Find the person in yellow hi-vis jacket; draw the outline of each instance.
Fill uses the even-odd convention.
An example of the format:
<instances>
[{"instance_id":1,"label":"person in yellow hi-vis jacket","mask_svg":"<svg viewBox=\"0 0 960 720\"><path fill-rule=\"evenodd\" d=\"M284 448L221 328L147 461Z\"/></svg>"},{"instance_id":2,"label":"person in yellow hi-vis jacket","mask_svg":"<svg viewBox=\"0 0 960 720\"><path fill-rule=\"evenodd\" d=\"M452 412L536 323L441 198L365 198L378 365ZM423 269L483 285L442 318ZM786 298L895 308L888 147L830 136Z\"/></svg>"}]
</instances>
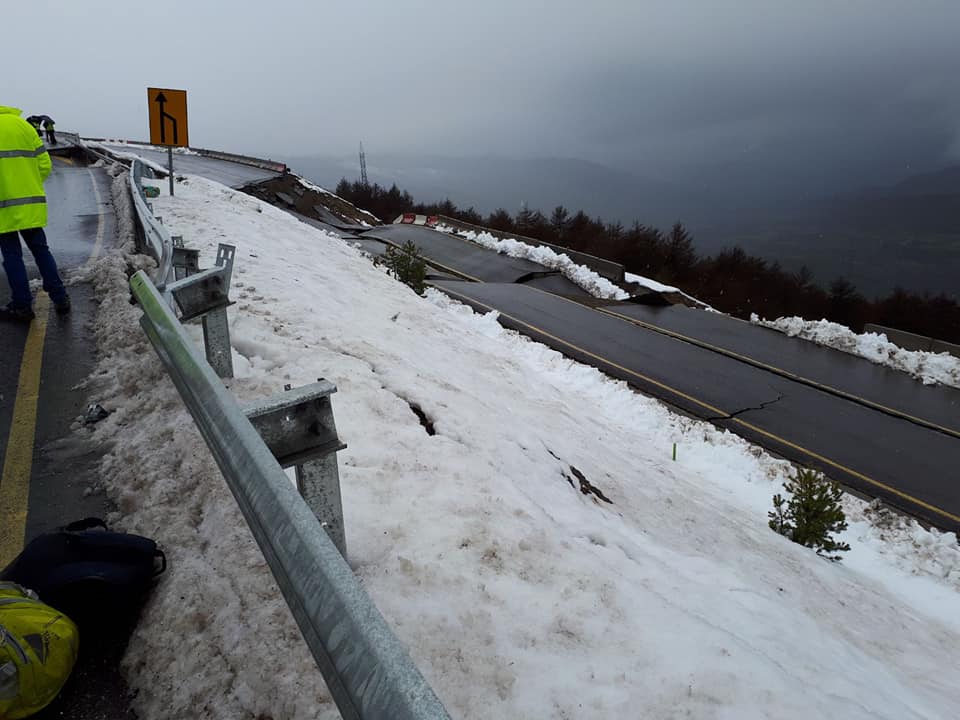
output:
<instances>
[{"instance_id":1,"label":"person in yellow hi-vis jacket","mask_svg":"<svg viewBox=\"0 0 960 720\"><path fill-rule=\"evenodd\" d=\"M22 255L20 236L31 251L42 278L44 290L48 293L58 313L63 314L70 311L70 300L59 274L56 263L49 249L43 228L47 223L47 207L43 184L51 170L51 161L42 141L32 126L20 117L21 111L17 108L0 106L0 250L12 297L8 305L0 310L0 319L28 322L34 317L32 297Z\"/></svg>"}]
</instances>

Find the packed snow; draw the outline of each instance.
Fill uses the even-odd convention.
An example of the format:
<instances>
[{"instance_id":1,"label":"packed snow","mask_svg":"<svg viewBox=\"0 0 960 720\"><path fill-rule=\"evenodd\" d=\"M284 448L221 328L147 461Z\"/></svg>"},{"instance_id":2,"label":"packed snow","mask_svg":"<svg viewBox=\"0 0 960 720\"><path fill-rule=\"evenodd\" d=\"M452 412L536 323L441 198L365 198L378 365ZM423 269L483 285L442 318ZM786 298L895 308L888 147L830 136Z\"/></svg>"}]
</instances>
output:
<instances>
[{"instance_id":1,"label":"packed snow","mask_svg":"<svg viewBox=\"0 0 960 720\"><path fill-rule=\"evenodd\" d=\"M647 277L631 273L625 273L625 278L626 282L638 284L652 291L664 293L676 293L685 297L696 304L700 308L711 311L716 312L712 307L674 286L666 285Z\"/></svg>"},{"instance_id":2,"label":"packed snow","mask_svg":"<svg viewBox=\"0 0 960 720\"><path fill-rule=\"evenodd\" d=\"M154 145L122 139L111 139L95 140L82 138L83 144L88 147L100 148L113 150L116 147L125 147L132 151L141 150L145 150L155 152L164 150L165 148ZM174 154L185 155L194 155L198 156L202 153L187 147L173 147L171 149Z\"/></svg>"},{"instance_id":3,"label":"packed snow","mask_svg":"<svg viewBox=\"0 0 960 720\"><path fill-rule=\"evenodd\" d=\"M891 512L846 497L852 550L833 564L767 529L766 511L792 466L727 432L673 413L660 403L499 325L495 313L480 315L433 290L421 298L344 242L254 198L190 175L175 194L155 201L168 227L201 251L201 266L211 266L219 241L237 245L230 322L236 377L228 387L243 402L326 377L339 387L332 400L339 434L348 447L338 454L349 559L357 575L453 718L953 718L960 706L960 556L954 535L929 532ZM139 311L128 303L127 272L149 262L132 254L132 225L121 218L119 247L85 270L99 300L96 329L101 358L87 385L112 413L94 428L77 428L108 448L102 467L105 489L118 504L120 524L162 541L170 563L131 641L123 664L140 718L331 718L340 717L217 468L137 322ZM122 174L113 189L119 215L130 210ZM429 417L436 434L427 434L412 407Z\"/></svg>"},{"instance_id":4,"label":"packed snow","mask_svg":"<svg viewBox=\"0 0 960 720\"><path fill-rule=\"evenodd\" d=\"M948 353L937 353L907 350L889 342L885 334L867 333L857 334L846 326L826 320L809 321L799 317L782 317L773 321L762 319L755 313L750 315L752 323L778 330L792 337L798 337L868 359L872 362L905 372L928 385L942 384L960 388L960 359Z\"/></svg>"},{"instance_id":5,"label":"packed snow","mask_svg":"<svg viewBox=\"0 0 960 720\"><path fill-rule=\"evenodd\" d=\"M488 232L479 232L441 224L433 228L438 231L458 236L476 243L488 249L510 256L529 260L559 271L570 280L595 297L606 299L623 300L630 298L629 293L589 268L574 262L566 253L558 253L550 247L533 245L516 238L508 238L502 239ZM655 292L676 293L689 299L697 305L706 309L711 309L706 304L677 288L637 274L625 273L624 280L629 283L634 283Z\"/></svg>"},{"instance_id":6,"label":"packed snow","mask_svg":"<svg viewBox=\"0 0 960 720\"><path fill-rule=\"evenodd\" d=\"M623 300L630 297L629 293L589 268L572 261L568 255L556 252L547 246L535 246L513 238L501 239L488 232L480 232L455 228L441 224L434 228L438 231L456 235L493 251L513 257L530 260L551 269L560 271L565 277L595 297L606 299Z\"/></svg>"},{"instance_id":7,"label":"packed snow","mask_svg":"<svg viewBox=\"0 0 960 720\"><path fill-rule=\"evenodd\" d=\"M664 293L674 292L683 293L678 288L660 283L652 279L640 275L629 273L625 273L625 281L640 284L649 289L658 292L666 292Z\"/></svg>"},{"instance_id":8,"label":"packed snow","mask_svg":"<svg viewBox=\"0 0 960 720\"><path fill-rule=\"evenodd\" d=\"M116 158L123 160L131 160L138 159L145 165L149 167L153 170L162 173L164 177L168 172L169 168L145 156L130 151L118 150L112 143L103 143L91 141L84 141L83 144L88 148L105 152ZM143 147L138 145L132 145L134 149ZM126 143L117 143L117 145L129 145Z\"/></svg>"}]
</instances>

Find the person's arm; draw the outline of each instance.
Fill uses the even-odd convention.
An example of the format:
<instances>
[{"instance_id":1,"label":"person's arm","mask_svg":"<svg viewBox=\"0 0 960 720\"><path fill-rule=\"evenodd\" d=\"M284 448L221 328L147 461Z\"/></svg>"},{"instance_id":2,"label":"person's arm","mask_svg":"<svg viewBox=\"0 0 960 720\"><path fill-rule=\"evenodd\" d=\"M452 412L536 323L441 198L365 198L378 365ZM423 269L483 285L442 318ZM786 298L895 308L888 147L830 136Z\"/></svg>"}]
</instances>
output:
<instances>
[{"instance_id":1,"label":"person's arm","mask_svg":"<svg viewBox=\"0 0 960 720\"><path fill-rule=\"evenodd\" d=\"M49 175L52 169L52 163L49 154L47 153L42 138L31 130L31 134L35 143L35 150L43 149L43 152L37 156L37 160L41 181L45 181Z\"/></svg>"}]
</instances>

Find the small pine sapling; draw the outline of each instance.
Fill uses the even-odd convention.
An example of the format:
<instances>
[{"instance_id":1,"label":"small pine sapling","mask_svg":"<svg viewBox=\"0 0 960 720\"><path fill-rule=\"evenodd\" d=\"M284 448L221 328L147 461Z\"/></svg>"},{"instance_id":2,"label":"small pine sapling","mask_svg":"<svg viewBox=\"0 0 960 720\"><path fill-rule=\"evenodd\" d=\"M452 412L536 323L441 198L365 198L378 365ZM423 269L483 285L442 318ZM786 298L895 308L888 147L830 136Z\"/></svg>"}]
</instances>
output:
<instances>
[{"instance_id":1,"label":"small pine sapling","mask_svg":"<svg viewBox=\"0 0 960 720\"><path fill-rule=\"evenodd\" d=\"M787 501L778 493L773 498L774 509L768 513L770 528L799 544L816 549L817 553L833 561L841 559L838 553L850 550L849 543L834 541L833 534L847 530L847 523L840 502L842 491L836 483L828 480L821 474L809 469L798 469L796 477L786 480L783 488L792 495Z\"/></svg>"},{"instance_id":2,"label":"small pine sapling","mask_svg":"<svg viewBox=\"0 0 960 720\"><path fill-rule=\"evenodd\" d=\"M400 281L412 288L419 296L425 292L426 264L418 247L411 241L407 241L401 248L389 246L386 251L383 260L390 274Z\"/></svg>"}]
</instances>

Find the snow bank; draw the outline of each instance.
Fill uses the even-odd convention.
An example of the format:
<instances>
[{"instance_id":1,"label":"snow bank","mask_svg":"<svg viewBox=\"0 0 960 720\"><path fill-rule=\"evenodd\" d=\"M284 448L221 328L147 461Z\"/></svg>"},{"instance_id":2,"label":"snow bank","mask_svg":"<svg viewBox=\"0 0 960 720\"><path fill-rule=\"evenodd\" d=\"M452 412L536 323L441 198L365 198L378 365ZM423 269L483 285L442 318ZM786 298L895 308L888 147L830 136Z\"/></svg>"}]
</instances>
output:
<instances>
[{"instance_id":1,"label":"snow bank","mask_svg":"<svg viewBox=\"0 0 960 720\"><path fill-rule=\"evenodd\" d=\"M849 498L851 553L834 565L768 530L765 513L790 466L726 431L677 415L625 386L498 325L495 314L479 315L434 290L421 299L343 242L259 201L192 175L175 196L157 199L166 223L201 252L201 265L211 265L220 240L238 245L229 313L237 376L228 386L243 401L326 377L339 387L332 404L345 449L339 455L348 548L354 570L454 718L763 717L952 718L960 701L960 557L954 536L935 533ZM162 539L171 564L129 646L124 663L140 718L336 718L325 687L214 463L136 322L138 311L127 302L128 244L90 269L100 305L96 322L101 358L90 381L112 415L87 432L110 447L101 469L127 527ZM415 404L432 422L437 434L428 436L412 409ZM582 493L578 473L610 500Z\"/></svg>"},{"instance_id":2,"label":"snow bank","mask_svg":"<svg viewBox=\"0 0 960 720\"><path fill-rule=\"evenodd\" d=\"M136 150L143 150L155 152L165 152L166 148L159 146L129 141L122 139L108 139L101 141L97 141L80 138L84 145L103 148L127 147ZM174 154L199 156L201 153L187 147L174 147L172 150Z\"/></svg>"},{"instance_id":3,"label":"snow bank","mask_svg":"<svg viewBox=\"0 0 960 720\"><path fill-rule=\"evenodd\" d=\"M683 294L678 288L660 283L647 277L630 273L625 273L625 280L629 282L639 284L653 291L660 292L675 292Z\"/></svg>"},{"instance_id":4,"label":"snow bank","mask_svg":"<svg viewBox=\"0 0 960 720\"><path fill-rule=\"evenodd\" d=\"M152 160L140 154L117 149L118 145L89 141L83 141L85 146L106 152L117 158L125 160L139 160L145 165L156 171L161 172L165 177L168 172L168 167ZM137 148L142 148L142 146L124 143L121 145Z\"/></svg>"},{"instance_id":5,"label":"snow bank","mask_svg":"<svg viewBox=\"0 0 960 720\"><path fill-rule=\"evenodd\" d=\"M533 261L555 270L559 270L563 275L595 297L607 299L624 300L629 298L630 294L607 279L585 266L575 263L568 255L559 253L548 247L531 245L515 238L501 239L488 232L477 232L440 224L434 228L438 231L459 236L502 254ZM636 283L655 292L676 293L684 296L705 309L713 309L692 296L675 287L666 285L640 275L625 273L626 282Z\"/></svg>"},{"instance_id":6,"label":"snow bank","mask_svg":"<svg viewBox=\"0 0 960 720\"><path fill-rule=\"evenodd\" d=\"M809 321L799 317L783 317L773 321L762 319L756 314L751 314L751 322L781 331L792 337L800 337L825 346L863 357L875 363L906 372L928 385L942 384L960 388L960 359L949 354L906 350L888 341L885 334L865 333L859 335L847 327L827 320Z\"/></svg>"},{"instance_id":7,"label":"snow bank","mask_svg":"<svg viewBox=\"0 0 960 720\"><path fill-rule=\"evenodd\" d=\"M697 306L705 310L716 312L712 307L679 289L673 286L666 285L647 277L630 273L625 273L625 281L638 284L652 291L666 293L677 293L687 298L697 304Z\"/></svg>"},{"instance_id":8,"label":"snow bank","mask_svg":"<svg viewBox=\"0 0 960 720\"><path fill-rule=\"evenodd\" d=\"M550 248L543 246L534 246L512 238L500 239L487 232L466 231L441 224L434 228L438 231L457 235L501 254L533 261L551 269L560 271L565 277L582 288L595 297L607 299L624 300L630 297L629 293L589 268L575 263L565 254L559 254Z\"/></svg>"}]
</instances>

